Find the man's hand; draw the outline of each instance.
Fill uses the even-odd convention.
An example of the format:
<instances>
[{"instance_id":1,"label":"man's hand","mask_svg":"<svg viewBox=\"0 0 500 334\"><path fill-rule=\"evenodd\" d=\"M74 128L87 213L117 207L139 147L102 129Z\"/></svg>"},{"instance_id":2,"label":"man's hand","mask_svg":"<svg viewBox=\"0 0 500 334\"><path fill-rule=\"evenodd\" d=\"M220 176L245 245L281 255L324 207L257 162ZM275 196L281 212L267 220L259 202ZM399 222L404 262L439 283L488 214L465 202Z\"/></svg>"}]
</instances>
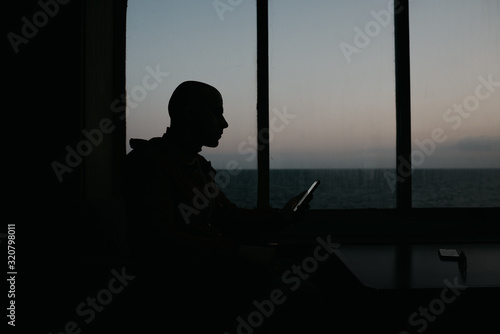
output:
<instances>
[{"instance_id":1,"label":"man's hand","mask_svg":"<svg viewBox=\"0 0 500 334\"><path fill-rule=\"evenodd\" d=\"M296 196L291 198L282 209L284 211L288 211L293 212L294 207L298 204L300 200L306 193L306 191L302 192ZM299 211L305 210L309 208L309 203L312 199L313 197L312 192L304 201L297 210Z\"/></svg>"}]
</instances>

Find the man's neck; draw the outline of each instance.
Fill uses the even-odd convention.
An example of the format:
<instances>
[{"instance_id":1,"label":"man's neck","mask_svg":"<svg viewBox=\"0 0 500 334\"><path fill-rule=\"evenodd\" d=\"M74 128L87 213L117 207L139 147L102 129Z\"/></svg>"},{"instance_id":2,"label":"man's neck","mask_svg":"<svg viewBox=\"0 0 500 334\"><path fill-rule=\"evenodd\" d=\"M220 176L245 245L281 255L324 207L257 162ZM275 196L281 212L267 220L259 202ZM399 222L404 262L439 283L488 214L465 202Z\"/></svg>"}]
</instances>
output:
<instances>
[{"instance_id":1,"label":"man's neck","mask_svg":"<svg viewBox=\"0 0 500 334\"><path fill-rule=\"evenodd\" d=\"M203 146L195 141L195 140L188 130L181 129L174 127L168 127L166 134L167 140L171 143L178 149L182 151L182 153L190 155L191 154L196 154L200 152Z\"/></svg>"}]
</instances>

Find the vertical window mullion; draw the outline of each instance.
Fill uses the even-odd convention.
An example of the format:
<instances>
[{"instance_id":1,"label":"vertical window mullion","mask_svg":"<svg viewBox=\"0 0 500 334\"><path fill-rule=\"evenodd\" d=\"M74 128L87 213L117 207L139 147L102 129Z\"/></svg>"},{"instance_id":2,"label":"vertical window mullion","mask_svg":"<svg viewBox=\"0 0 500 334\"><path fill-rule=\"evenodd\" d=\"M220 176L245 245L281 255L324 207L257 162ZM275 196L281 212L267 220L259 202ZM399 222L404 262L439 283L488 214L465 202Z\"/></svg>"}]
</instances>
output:
<instances>
[{"instance_id":1,"label":"vertical window mullion","mask_svg":"<svg viewBox=\"0 0 500 334\"><path fill-rule=\"evenodd\" d=\"M412 178L411 155L411 116L410 83L410 56L409 33L409 17L408 0L394 1L395 48L395 69L396 103L396 160L397 184L396 188L397 194L397 208L404 209L411 208L412 204Z\"/></svg>"},{"instance_id":2,"label":"vertical window mullion","mask_svg":"<svg viewBox=\"0 0 500 334\"><path fill-rule=\"evenodd\" d=\"M258 191L257 206L261 208L269 207L269 170L270 166L269 133L269 80L268 25L268 0L256 0L257 12L257 129L258 159L257 163L258 173Z\"/></svg>"}]
</instances>

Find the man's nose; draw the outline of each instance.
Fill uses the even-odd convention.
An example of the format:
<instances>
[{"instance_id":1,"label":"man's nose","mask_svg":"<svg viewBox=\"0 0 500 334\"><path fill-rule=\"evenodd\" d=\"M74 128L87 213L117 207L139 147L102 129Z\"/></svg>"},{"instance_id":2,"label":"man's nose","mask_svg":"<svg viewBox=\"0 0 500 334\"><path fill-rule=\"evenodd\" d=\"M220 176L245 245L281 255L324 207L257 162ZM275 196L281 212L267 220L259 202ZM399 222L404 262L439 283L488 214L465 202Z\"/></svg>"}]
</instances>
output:
<instances>
[{"instance_id":1,"label":"man's nose","mask_svg":"<svg viewBox=\"0 0 500 334\"><path fill-rule=\"evenodd\" d=\"M228 128L228 124L225 118L223 116L222 119L222 127L223 129Z\"/></svg>"}]
</instances>

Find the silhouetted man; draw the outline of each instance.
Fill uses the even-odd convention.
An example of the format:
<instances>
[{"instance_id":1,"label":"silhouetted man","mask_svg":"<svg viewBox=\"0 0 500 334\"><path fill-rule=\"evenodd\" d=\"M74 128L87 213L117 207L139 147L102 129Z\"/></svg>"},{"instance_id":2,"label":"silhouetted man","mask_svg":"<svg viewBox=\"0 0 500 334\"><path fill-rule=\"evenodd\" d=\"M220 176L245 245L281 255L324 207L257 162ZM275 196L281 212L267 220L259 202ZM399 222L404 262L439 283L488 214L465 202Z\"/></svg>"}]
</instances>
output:
<instances>
[{"instance_id":1,"label":"silhouetted man","mask_svg":"<svg viewBox=\"0 0 500 334\"><path fill-rule=\"evenodd\" d=\"M256 210L237 208L214 183L216 172L208 161L199 154L203 146L217 147L224 130L228 125L223 115L223 102L221 94L212 86L197 81L188 81L179 85L172 94L168 107L171 123L163 137L146 140L131 139L130 143L133 150L127 155L124 193L129 221L129 238L135 259L138 280L142 277L141 291L145 299L146 314L157 314L144 321L172 318L182 323L198 323L202 329L207 329L216 322L227 323L235 320L256 297L265 292L270 283L277 262L275 249L259 246L259 236L266 232L281 228L295 219L291 209L298 198L294 198L281 210L276 209ZM169 317L165 307L159 309L158 301L176 311Z\"/></svg>"}]
</instances>

